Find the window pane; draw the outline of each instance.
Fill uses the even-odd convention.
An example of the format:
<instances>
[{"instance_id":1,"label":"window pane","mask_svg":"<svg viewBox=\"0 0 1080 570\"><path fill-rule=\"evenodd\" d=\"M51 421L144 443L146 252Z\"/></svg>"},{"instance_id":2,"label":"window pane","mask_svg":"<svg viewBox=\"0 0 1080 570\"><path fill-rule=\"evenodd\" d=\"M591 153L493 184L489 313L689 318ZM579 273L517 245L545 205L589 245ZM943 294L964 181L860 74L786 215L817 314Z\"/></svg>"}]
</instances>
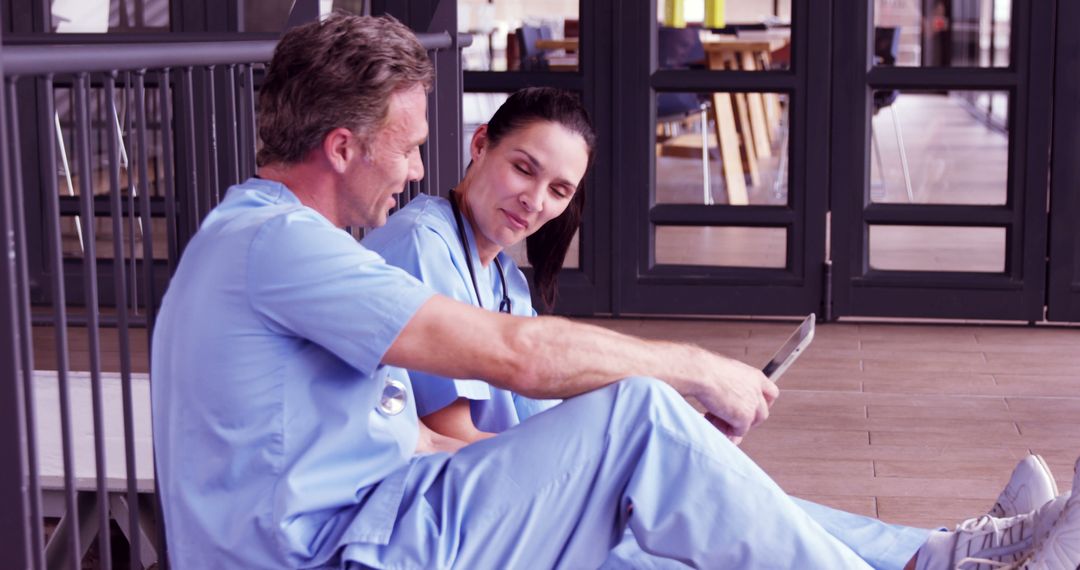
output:
<instances>
[{"instance_id":1,"label":"window pane","mask_svg":"<svg viewBox=\"0 0 1080 570\"><path fill-rule=\"evenodd\" d=\"M892 270L1002 273L1005 269L1006 228L992 227L902 226L871 225L869 229L869 256L871 269Z\"/></svg>"},{"instance_id":2,"label":"window pane","mask_svg":"<svg viewBox=\"0 0 1080 570\"><path fill-rule=\"evenodd\" d=\"M527 70L532 71L576 71L578 67L579 23L579 0L547 0L543 2L530 2L523 0L508 0L492 3L487 0L459 0L458 5L458 31L473 34L473 44L463 50L463 66L464 70L487 71Z\"/></svg>"},{"instance_id":3,"label":"window pane","mask_svg":"<svg viewBox=\"0 0 1080 570\"><path fill-rule=\"evenodd\" d=\"M961 2L933 2L933 8L923 11L923 2L888 0L875 0L874 9L875 59L879 65L942 67L1005 67L1009 65L1012 1L1008 0L969 0Z\"/></svg>"},{"instance_id":4,"label":"window pane","mask_svg":"<svg viewBox=\"0 0 1080 570\"><path fill-rule=\"evenodd\" d=\"M695 226L657 226L655 230L656 264L679 265L779 268L786 268L787 229L779 227Z\"/></svg>"},{"instance_id":5,"label":"window pane","mask_svg":"<svg viewBox=\"0 0 1080 570\"><path fill-rule=\"evenodd\" d=\"M680 203L746 205L786 205L788 191L788 95L776 93L703 93L665 92L657 94L656 203Z\"/></svg>"},{"instance_id":6,"label":"window pane","mask_svg":"<svg viewBox=\"0 0 1080 570\"><path fill-rule=\"evenodd\" d=\"M1009 136L1006 130L1009 98L1006 92L955 91L943 94L915 93L882 90L874 93L874 115L872 119L870 197L874 203L892 203L1000 205L1006 203L1007 193Z\"/></svg>"},{"instance_id":7,"label":"window pane","mask_svg":"<svg viewBox=\"0 0 1080 570\"><path fill-rule=\"evenodd\" d=\"M786 69L790 67L791 9L790 0L778 2L771 0L712 1L706 0L659 0L657 4L658 40L657 49L659 69L684 69L688 68L733 69L760 71L771 69Z\"/></svg>"},{"instance_id":8,"label":"window pane","mask_svg":"<svg viewBox=\"0 0 1080 570\"><path fill-rule=\"evenodd\" d=\"M56 33L112 33L166 31L170 29L170 0L51 0L49 5L51 17L51 30Z\"/></svg>"}]
</instances>

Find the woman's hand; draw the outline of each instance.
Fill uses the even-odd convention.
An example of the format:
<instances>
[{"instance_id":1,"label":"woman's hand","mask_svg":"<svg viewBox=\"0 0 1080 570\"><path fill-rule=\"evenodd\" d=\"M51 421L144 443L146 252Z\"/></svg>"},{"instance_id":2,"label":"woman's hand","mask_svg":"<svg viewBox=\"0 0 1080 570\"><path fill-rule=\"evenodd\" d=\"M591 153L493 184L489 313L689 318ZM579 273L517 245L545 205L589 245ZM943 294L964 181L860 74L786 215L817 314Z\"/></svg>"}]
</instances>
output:
<instances>
[{"instance_id":1,"label":"woman's hand","mask_svg":"<svg viewBox=\"0 0 1080 570\"><path fill-rule=\"evenodd\" d=\"M417 446L415 454L426 454L442 452L453 453L465 446L466 442L439 434L425 425L423 421L419 421L419 430Z\"/></svg>"}]
</instances>

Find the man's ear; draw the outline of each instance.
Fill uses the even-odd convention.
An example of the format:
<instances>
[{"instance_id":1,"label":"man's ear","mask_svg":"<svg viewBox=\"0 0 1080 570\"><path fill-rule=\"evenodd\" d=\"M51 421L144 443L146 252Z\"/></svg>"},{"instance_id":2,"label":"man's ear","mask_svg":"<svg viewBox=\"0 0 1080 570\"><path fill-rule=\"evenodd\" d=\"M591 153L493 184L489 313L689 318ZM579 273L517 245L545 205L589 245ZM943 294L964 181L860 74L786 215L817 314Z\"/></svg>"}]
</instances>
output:
<instances>
[{"instance_id":1,"label":"man's ear","mask_svg":"<svg viewBox=\"0 0 1080 570\"><path fill-rule=\"evenodd\" d=\"M359 145L355 144L356 135L346 128L338 127L327 133L323 140L322 148L324 156L333 170L339 173L344 173L349 163L357 158L357 154L360 152Z\"/></svg>"},{"instance_id":2,"label":"man's ear","mask_svg":"<svg viewBox=\"0 0 1080 570\"><path fill-rule=\"evenodd\" d=\"M478 160L481 156L489 147L489 141L487 137L487 125L484 124L479 126L473 134L470 145L470 157L472 161Z\"/></svg>"}]
</instances>

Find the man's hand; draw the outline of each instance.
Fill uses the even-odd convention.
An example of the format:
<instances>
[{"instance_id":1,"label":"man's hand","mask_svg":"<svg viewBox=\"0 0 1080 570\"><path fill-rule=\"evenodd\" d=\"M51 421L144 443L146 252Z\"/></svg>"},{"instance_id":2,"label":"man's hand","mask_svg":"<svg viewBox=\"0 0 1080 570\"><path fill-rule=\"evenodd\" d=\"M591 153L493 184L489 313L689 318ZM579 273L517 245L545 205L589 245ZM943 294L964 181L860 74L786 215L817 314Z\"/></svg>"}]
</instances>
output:
<instances>
[{"instance_id":1,"label":"man's hand","mask_svg":"<svg viewBox=\"0 0 1080 570\"><path fill-rule=\"evenodd\" d=\"M432 430L420 420L416 454L425 454L441 452L453 453L468 444L463 441L442 435Z\"/></svg>"},{"instance_id":2,"label":"man's hand","mask_svg":"<svg viewBox=\"0 0 1080 570\"><path fill-rule=\"evenodd\" d=\"M750 429L769 417L769 408L779 395L778 388L758 369L737 361L725 358L702 350L698 358L710 359L710 375L704 378L692 393L707 410L706 419L728 436L737 445Z\"/></svg>"}]
</instances>

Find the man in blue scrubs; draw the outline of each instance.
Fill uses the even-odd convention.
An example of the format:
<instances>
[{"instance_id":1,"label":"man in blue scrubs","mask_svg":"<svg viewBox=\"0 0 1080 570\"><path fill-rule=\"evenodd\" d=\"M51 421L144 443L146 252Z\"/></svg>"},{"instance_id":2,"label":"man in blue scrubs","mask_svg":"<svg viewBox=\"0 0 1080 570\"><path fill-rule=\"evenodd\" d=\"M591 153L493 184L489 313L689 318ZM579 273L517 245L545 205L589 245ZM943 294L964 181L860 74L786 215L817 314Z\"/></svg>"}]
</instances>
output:
<instances>
[{"instance_id":1,"label":"man in blue scrubs","mask_svg":"<svg viewBox=\"0 0 1080 570\"><path fill-rule=\"evenodd\" d=\"M405 183L423 176L418 149L427 136L426 95L432 72L425 52L408 30L397 21L338 15L283 36L261 92L259 177L231 188L189 243L167 292L153 337L152 396L156 463L171 559L176 568L584 568L600 565L629 524L646 552L706 568L867 568L869 564L821 528L723 435L736 439L765 419L778 391L757 370L692 346L642 340L556 318L522 318L490 312L441 297L351 239L342 226L380 226ZM458 449L419 426L406 367L458 378L477 378L534 398L569 398L565 403L491 439ZM934 558L988 540L996 547L1027 548L1023 531L1015 537L996 527L941 535ZM709 422L690 408L680 394L696 396L711 413ZM898 537L893 547L914 553L924 535L913 541Z\"/></svg>"}]
</instances>

